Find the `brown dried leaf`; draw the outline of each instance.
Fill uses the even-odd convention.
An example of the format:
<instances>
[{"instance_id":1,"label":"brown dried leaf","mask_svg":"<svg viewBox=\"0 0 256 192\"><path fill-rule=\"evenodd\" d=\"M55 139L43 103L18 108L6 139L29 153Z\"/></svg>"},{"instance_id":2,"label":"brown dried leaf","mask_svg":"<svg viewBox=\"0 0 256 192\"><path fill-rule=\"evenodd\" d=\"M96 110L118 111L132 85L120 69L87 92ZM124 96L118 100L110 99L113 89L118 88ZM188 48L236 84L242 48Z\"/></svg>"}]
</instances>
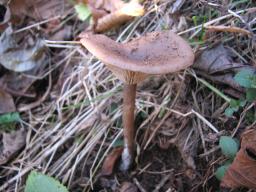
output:
<instances>
[{"instance_id":1,"label":"brown dried leaf","mask_svg":"<svg viewBox=\"0 0 256 192\"><path fill-rule=\"evenodd\" d=\"M232 189L240 187L244 187L256 189L256 129L252 129L247 131L242 135L241 148L237 154L233 162L228 169L225 174L222 180L221 185L223 187L228 188L232 188Z\"/></svg>"},{"instance_id":2,"label":"brown dried leaf","mask_svg":"<svg viewBox=\"0 0 256 192\"><path fill-rule=\"evenodd\" d=\"M26 133L24 129L20 129L9 133L2 133L2 140L0 143L1 144L2 142L2 145L0 145L0 165L4 164L5 163L9 160L25 145L26 141Z\"/></svg>"},{"instance_id":3,"label":"brown dried leaf","mask_svg":"<svg viewBox=\"0 0 256 192\"><path fill-rule=\"evenodd\" d=\"M36 94L34 89L30 89L31 85L36 81L36 79L32 77L26 76L22 74L14 72L8 72L10 73L6 73L1 79L0 77L0 88L6 92L14 96L21 96L33 98L36 97ZM38 73L31 73L31 75L38 75Z\"/></svg>"},{"instance_id":4,"label":"brown dried leaf","mask_svg":"<svg viewBox=\"0 0 256 192\"><path fill-rule=\"evenodd\" d=\"M17 110L16 109L12 96L4 91L0 89L0 114L13 112Z\"/></svg>"},{"instance_id":5,"label":"brown dried leaf","mask_svg":"<svg viewBox=\"0 0 256 192\"><path fill-rule=\"evenodd\" d=\"M25 1L17 0L14 0L10 1L10 6L11 12L13 16L20 17L29 16L37 20L44 20L52 18L58 16L62 16L65 12L70 6L70 5L71 4L66 1L60 0L23 0Z\"/></svg>"},{"instance_id":6,"label":"brown dried leaf","mask_svg":"<svg viewBox=\"0 0 256 192\"><path fill-rule=\"evenodd\" d=\"M115 166L121 155L123 150L123 147L118 147L114 149L113 149L111 153L108 155L104 161L101 172L102 177L103 176L108 176L112 174Z\"/></svg>"},{"instance_id":7,"label":"brown dried leaf","mask_svg":"<svg viewBox=\"0 0 256 192\"><path fill-rule=\"evenodd\" d=\"M247 69L253 70L256 71L254 67L240 63L235 62L231 55L231 52L221 44L213 48L206 50L199 55L193 65L193 67L199 72L197 73L217 83L229 85L231 87L239 91L243 91L243 90L239 84L235 82L234 78L233 78L236 73L242 70Z\"/></svg>"},{"instance_id":8,"label":"brown dried leaf","mask_svg":"<svg viewBox=\"0 0 256 192\"><path fill-rule=\"evenodd\" d=\"M128 21L134 17L141 16L144 14L144 10L143 6L140 5L137 0L132 0L128 3L124 3L123 1L119 0L97 0L99 1L88 0L88 4L91 10L94 22L94 30L97 32L102 32L124 23Z\"/></svg>"},{"instance_id":9,"label":"brown dried leaf","mask_svg":"<svg viewBox=\"0 0 256 192\"><path fill-rule=\"evenodd\" d=\"M45 48L44 44L40 39L36 41L33 46L28 47L24 47L27 45L23 44L23 45L17 43L17 41L12 33L12 29L11 28L7 28L0 38L0 63L6 68L13 71L18 72L22 72L30 70L37 66L41 66L46 62L45 59L46 54L45 53Z\"/></svg>"}]
</instances>

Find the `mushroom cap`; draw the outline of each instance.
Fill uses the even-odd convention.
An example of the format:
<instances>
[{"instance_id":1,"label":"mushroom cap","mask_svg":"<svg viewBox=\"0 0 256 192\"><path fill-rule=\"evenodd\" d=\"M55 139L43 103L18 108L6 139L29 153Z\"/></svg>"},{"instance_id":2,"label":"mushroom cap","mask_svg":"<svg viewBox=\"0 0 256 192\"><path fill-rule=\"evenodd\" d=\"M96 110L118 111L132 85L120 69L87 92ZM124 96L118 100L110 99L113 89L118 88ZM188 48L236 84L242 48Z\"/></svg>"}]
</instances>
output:
<instances>
[{"instance_id":1,"label":"mushroom cap","mask_svg":"<svg viewBox=\"0 0 256 192\"><path fill-rule=\"evenodd\" d=\"M191 48L187 42L177 35L171 31L166 31L164 32L153 32L135 39L127 43L118 43L104 35L90 34L86 33L81 35L81 40L82 45L86 47L89 51L105 64L122 69L131 71L135 72L139 72L147 74L164 74L181 70L186 68L193 64L194 58L194 54Z\"/></svg>"}]
</instances>

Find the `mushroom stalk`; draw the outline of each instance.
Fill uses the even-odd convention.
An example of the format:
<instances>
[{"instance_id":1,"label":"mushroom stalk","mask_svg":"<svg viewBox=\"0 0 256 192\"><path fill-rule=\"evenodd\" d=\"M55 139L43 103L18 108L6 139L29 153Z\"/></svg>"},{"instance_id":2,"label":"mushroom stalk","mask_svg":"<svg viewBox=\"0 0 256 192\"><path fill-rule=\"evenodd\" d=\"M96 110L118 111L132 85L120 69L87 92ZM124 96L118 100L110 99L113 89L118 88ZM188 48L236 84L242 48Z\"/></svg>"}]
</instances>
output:
<instances>
[{"instance_id":1,"label":"mushroom stalk","mask_svg":"<svg viewBox=\"0 0 256 192\"><path fill-rule=\"evenodd\" d=\"M134 114L135 106L136 88L137 84L126 84L125 82L123 93L123 116L124 136L124 147L123 151L122 156L121 170L128 170L130 167L133 161L134 157L134 131L135 133L134 126Z\"/></svg>"}]
</instances>

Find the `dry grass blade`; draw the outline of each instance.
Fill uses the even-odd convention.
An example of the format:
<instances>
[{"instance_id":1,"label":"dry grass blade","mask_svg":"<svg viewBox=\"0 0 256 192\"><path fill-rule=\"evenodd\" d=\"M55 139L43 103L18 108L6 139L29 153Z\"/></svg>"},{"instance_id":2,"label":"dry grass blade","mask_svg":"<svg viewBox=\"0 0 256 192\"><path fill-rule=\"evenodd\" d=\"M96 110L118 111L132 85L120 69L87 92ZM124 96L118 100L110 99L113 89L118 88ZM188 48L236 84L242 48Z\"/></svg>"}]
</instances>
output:
<instances>
[{"instance_id":1,"label":"dry grass blade","mask_svg":"<svg viewBox=\"0 0 256 192\"><path fill-rule=\"evenodd\" d=\"M211 26L212 25L204 27L206 28L208 32L223 32L238 33L245 35L252 36L252 33L249 31L248 30L237 27L231 26L224 26L220 25L216 26Z\"/></svg>"}]
</instances>

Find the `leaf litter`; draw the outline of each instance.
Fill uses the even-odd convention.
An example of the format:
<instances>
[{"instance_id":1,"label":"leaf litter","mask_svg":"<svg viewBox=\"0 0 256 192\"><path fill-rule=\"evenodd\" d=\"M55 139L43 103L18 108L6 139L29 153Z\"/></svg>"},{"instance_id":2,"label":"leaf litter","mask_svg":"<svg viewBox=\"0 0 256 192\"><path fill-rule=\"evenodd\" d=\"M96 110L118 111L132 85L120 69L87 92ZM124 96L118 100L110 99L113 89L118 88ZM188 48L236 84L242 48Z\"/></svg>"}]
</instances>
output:
<instances>
[{"instance_id":1,"label":"leaf litter","mask_svg":"<svg viewBox=\"0 0 256 192\"><path fill-rule=\"evenodd\" d=\"M99 0L95 1L93 0L84 1L86 5L87 4L91 13L93 20L92 29L96 32L103 32L109 30L114 27L116 27L130 20L134 17L142 16L145 12L143 6L139 4L138 0L133 0L127 3L125 3L121 0ZM89 16L88 14L85 16L85 20ZM89 11L84 10L87 12Z\"/></svg>"},{"instance_id":2,"label":"leaf litter","mask_svg":"<svg viewBox=\"0 0 256 192\"><path fill-rule=\"evenodd\" d=\"M0 165L4 164L14 157L15 154L25 146L26 140L26 132L24 129L20 129L18 130L12 131L8 133L6 132L0 132L1 136L0 154Z\"/></svg>"},{"instance_id":3,"label":"leaf litter","mask_svg":"<svg viewBox=\"0 0 256 192\"><path fill-rule=\"evenodd\" d=\"M8 113L16 111L16 105L15 107L14 101L11 95L8 93L0 89L0 114Z\"/></svg>"},{"instance_id":4,"label":"leaf litter","mask_svg":"<svg viewBox=\"0 0 256 192\"><path fill-rule=\"evenodd\" d=\"M224 47L222 43L208 50L204 50L196 60L196 61L193 66L196 70L198 70L200 75L204 76L206 78L218 83L227 85L239 91L243 91L242 87L235 81L234 77L237 72L244 70L251 70L256 72L256 68L252 66L247 64L237 62L231 57L235 55L227 48Z\"/></svg>"}]
</instances>

